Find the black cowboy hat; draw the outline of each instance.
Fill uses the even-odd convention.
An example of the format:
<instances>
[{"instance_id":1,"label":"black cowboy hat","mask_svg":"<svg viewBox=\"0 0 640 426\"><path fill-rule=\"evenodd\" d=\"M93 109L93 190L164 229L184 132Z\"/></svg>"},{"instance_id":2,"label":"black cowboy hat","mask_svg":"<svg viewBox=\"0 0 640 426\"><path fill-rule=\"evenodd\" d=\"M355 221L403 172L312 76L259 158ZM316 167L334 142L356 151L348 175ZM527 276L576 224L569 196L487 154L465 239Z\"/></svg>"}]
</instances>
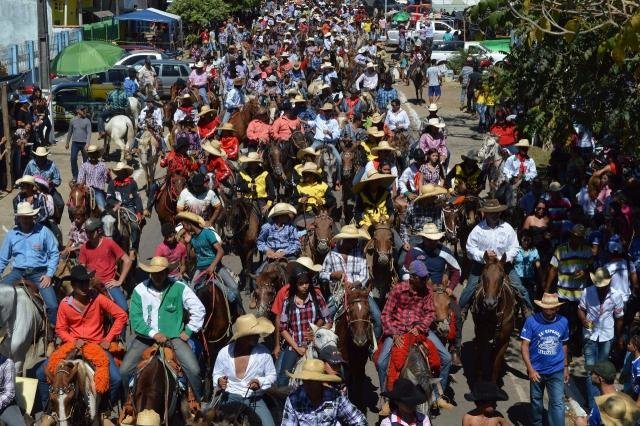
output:
<instances>
[{"instance_id":1,"label":"black cowboy hat","mask_svg":"<svg viewBox=\"0 0 640 426\"><path fill-rule=\"evenodd\" d=\"M188 138L184 137L179 137L181 138L178 138L173 149L177 151L186 148L188 148L189 144L189 142Z\"/></svg>"},{"instance_id":2,"label":"black cowboy hat","mask_svg":"<svg viewBox=\"0 0 640 426\"><path fill-rule=\"evenodd\" d=\"M473 387L472 392L464 395L465 399L469 401L481 402L504 401L508 401L508 396L506 392L499 388L496 384L489 382L477 382Z\"/></svg>"},{"instance_id":3,"label":"black cowboy hat","mask_svg":"<svg viewBox=\"0 0 640 426\"><path fill-rule=\"evenodd\" d=\"M424 403L427 399L426 394L416 385L412 383L409 379L400 378L395 381L392 391L386 391L381 394L391 400L404 403L408 405L418 405Z\"/></svg>"}]
</instances>

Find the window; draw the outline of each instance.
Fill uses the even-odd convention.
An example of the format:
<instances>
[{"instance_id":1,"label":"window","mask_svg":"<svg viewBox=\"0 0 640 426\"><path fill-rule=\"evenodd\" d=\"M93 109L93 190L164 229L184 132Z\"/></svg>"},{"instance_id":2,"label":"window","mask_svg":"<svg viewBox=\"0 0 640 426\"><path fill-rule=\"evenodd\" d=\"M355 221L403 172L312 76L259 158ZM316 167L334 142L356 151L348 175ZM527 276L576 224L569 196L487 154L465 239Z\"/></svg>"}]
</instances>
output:
<instances>
[{"instance_id":1,"label":"window","mask_svg":"<svg viewBox=\"0 0 640 426\"><path fill-rule=\"evenodd\" d=\"M152 67L155 71L157 76L160 76L160 65L156 64L152 64Z\"/></svg>"},{"instance_id":2,"label":"window","mask_svg":"<svg viewBox=\"0 0 640 426\"><path fill-rule=\"evenodd\" d=\"M101 84L105 82L106 80L106 73L104 72L100 72L102 73L93 74L89 77L90 83L91 84Z\"/></svg>"},{"instance_id":3,"label":"window","mask_svg":"<svg viewBox=\"0 0 640 426\"><path fill-rule=\"evenodd\" d=\"M143 63L146 56L147 55L133 55L122 62L122 65L128 66L131 65L141 62Z\"/></svg>"},{"instance_id":4,"label":"window","mask_svg":"<svg viewBox=\"0 0 640 426\"><path fill-rule=\"evenodd\" d=\"M435 30L438 31L445 31L450 28L446 25L445 24L436 22L435 25Z\"/></svg>"},{"instance_id":5,"label":"window","mask_svg":"<svg viewBox=\"0 0 640 426\"><path fill-rule=\"evenodd\" d=\"M126 77L125 70L123 69L113 69L108 71L108 82L120 81L124 81L125 77Z\"/></svg>"},{"instance_id":6,"label":"window","mask_svg":"<svg viewBox=\"0 0 640 426\"><path fill-rule=\"evenodd\" d=\"M471 55L476 55L485 53L483 49L478 46L475 46L473 45L468 47L468 53Z\"/></svg>"},{"instance_id":7,"label":"window","mask_svg":"<svg viewBox=\"0 0 640 426\"><path fill-rule=\"evenodd\" d=\"M187 66L181 65L183 66L179 66L181 75L183 77L188 77L190 74L190 72Z\"/></svg>"},{"instance_id":8,"label":"window","mask_svg":"<svg viewBox=\"0 0 640 426\"><path fill-rule=\"evenodd\" d=\"M86 101L86 96L84 88L70 88L68 89L62 89L54 95L54 99L57 104L66 104L74 102L79 102Z\"/></svg>"},{"instance_id":9,"label":"window","mask_svg":"<svg viewBox=\"0 0 640 426\"><path fill-rule=\"evenodd\" d=\"M170 65L167 64L163 65L163 72L162 76L165 77L179 77L180 75L180 71L177 65Z\"/></svg>"}]
</instances>

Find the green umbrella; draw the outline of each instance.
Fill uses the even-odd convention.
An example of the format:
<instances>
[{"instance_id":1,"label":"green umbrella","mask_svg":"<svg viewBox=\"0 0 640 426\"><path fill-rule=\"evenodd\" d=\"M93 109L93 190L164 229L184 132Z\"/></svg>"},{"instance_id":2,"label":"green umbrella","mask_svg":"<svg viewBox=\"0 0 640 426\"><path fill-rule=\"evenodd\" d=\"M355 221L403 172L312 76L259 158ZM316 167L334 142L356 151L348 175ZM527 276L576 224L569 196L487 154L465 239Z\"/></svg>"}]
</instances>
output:
<instances>
[{"instance_id":1,"label":"green umbrella","mask_svg":"<svg viewBox=\"0 0 640 426\"><path fill-rule=\"evenodd\" d=\"M99 41L82 41L68 46L57 55L52 62L51 67L51 71L59 75L79 75L90 74L104 71L112 67L124 54L124 49L110 43Z\"/></svg>"},{"instance_id":2,"label":"green umbrella","mask_svg":"<svg viewBox=\"0 0 640 426\"><path fill-rule=\"evenodd\" d=\"M402 11L393 15L392 20L392 21L397 22L406 22L410 20L410 14L404 11Z\"/></svg>"}]
</instances>

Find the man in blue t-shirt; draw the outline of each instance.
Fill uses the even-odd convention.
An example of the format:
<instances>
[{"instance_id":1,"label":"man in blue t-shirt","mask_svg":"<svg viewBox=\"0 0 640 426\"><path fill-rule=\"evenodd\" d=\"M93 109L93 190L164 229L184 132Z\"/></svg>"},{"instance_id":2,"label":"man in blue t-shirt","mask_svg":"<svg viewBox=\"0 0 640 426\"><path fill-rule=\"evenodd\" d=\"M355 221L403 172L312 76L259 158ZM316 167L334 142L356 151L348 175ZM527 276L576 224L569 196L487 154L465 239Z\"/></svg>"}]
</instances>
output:
<instances>
[{"instance_id":1,"label":"man in blue t-shirt","mask_svg":"<svg viewBox=\"0 0 640 426\"><path fill-rule=\"evenodd\" d=\"M543 426L543 397L545 386L548 391L549 404L548 411L548 425L553 426L564 426L565 407L564 402L564 384L568 382L569 376L567 353L567 342L569 338L569 328L567 319L557 313L562 304L558 299L558 294L544 293L542 299L533 301L541 307L542 311L527 318L521 332L521 347L522 357L527 369L530 382L530 394L532 413L532 425L537 426Z\"/></svg>"}]
</instances>

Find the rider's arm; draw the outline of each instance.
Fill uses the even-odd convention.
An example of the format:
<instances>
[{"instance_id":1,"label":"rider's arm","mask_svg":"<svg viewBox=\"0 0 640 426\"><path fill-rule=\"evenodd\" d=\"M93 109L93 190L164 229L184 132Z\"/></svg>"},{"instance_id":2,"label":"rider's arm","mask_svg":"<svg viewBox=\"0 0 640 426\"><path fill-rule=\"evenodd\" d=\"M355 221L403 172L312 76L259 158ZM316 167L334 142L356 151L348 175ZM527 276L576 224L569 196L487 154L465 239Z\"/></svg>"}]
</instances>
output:
<instances>
[{"instance_id":1,"label":"rider's arm","mask_svg":"<svg viewBox=\"0 0 640 426\"><path fill-rule=\"evenodd\" d=\"M85 147L89 145L91 142L92 129L92 125L90 119L87 118L87 119L82 120L84 121L85 129L86 136Z\"/></svg>"},{"instance_id":2,"label":"rider's arm","mask_svg":"<svg viewBox=\"0 0 640 426\"><path fill-rule=\"evenodd\" d=\"M216 241L213 245L214 250L216 251L216 255L213 261L209 267L208 269L212 274L217 268L217 267L221 260L224 255L224 250L221 243L220 242L216 240Z\"/></svg>"},{"instance_id":3,"label":"rider's arm","mask_svg":"<svg viewBox=\"0 0 640 426\"><path fill-rule=\"evenodd\" d=\"M517 233L512 229L507 234L507 246L508 248L506 252L506 261L509 263L513 262L513 260L518 252L518 250L520 247L518 240Z\"/></svg>"},{"instance_id":4,"label":"rider's arm","mask_svg":"<svg viewBox=\"0 0 640 426\"><path fill-rule=\"evenodd\" d=\"M351 403L347 397L341 395L336 399L337 407L337 420L342 424L353 426L367 426L367 420L363 413Z\"/></svg>"},{"instance_id":5,"label":"rider's arm","mask_svg":"<svg viewBox=\"0 0 640 426\"><path fill-rule=\"evenodd\" d=\"M301 249L300 240L298 237L296 228L292 225L288 226L290 234L289 235L289 244L285 251L285 255L290 256L295 255L299 253Z\"/></svg>"},{"instance_id":6,"label":"rider's arm","mask_svg":"<svg viewBox=\"0 0 640 426\"><path fill-rule=\"evenodd\" d=\"M58 248L58 243L52 231L45 227L42 228L43 236L43 244L44 248L47 252L47 266L46 277L53 277L57 269L59 261L60 255Z\"/></svg>"},{"instance_id":7,"label":"rider's arm","mask_svg":"<svg viewBox=\"0 0 640 426\"><path fill-rule=\"evenodd\" d=\"M97 302L99 301L101 310L109 315L114 321L104 339L107 342L112 342L119 336L126 326L128 318L127 314L124 310L108 297L98 296ZM56 325L56 333L57 331L57 323Z\"/></svg>"},{"instance_id":8,"label":"rider's arm","mask_svg":"<svg viewBox=\"0 0 640 426\"><path fill-rule=\"evenodd\" d=\"M535 163L532 159L529 163L529 167L527 169L525 173L525 177L527 181L530 181L534 179L537 175L537 171Z\"/></svg>"},{"instance_id":9,"label":"rider's arm","mask_svg":"<svg viewBox=\"0 0 640 426\"><path fill-rule=\"evenodd\" d=\"M478 225L476 226L469 235L466 246L467 252L470 259L479 263L484 263L484 250L479 249L479 243L482 242L478 240L482 238L480 234Z\"/></svg>"},{"instance_id":10,"label":"rider's arm","mask_svg":"<svg viewBox=\"0 0 640 426\"><path fill-rule=\"evenodd\" d=\"M447 250L440 250L440 256L447 262L449 274L449 289L454 290L460 280L461 274L461 269L459 264L456 258Z\"/></svg>"},{"instance_id":11,"label":"rider's arm","mask_svg":"<svg viewBox=\"0 0 640 426\"><path fill-rule=\"evenodd\" d=\"M142 336L146 336L152 338L160 331L155 329L148 325L144 318L142 308L142 299L137 288L135 288L130 301L129 315L131 326L134 332ZM144 287L144 284L139 284L138 287Z\"/></svg>"},{"instance_id":12,"label":"rider's arm","mask_svg":"<svg viewBox=\"0 0 640 426\"><path fill-rule=\"evenodd\" d=\"M123 284L131 269L133 263L131 258L125 253L123 252L121 258L120 256L121 263L121 267L120 267L118 283L121 285ZM117 246L116 244L113 245Z\"/></svg>"},{"instance_id":13,"label":"rider's arm","mask_svg":"<svg viewBox=\"0 0 640 426\"><path fill-rule=\"evenodd\" d=\"M205 307L190 287L184 285L182 296L183 307L188 313L189 320L184 329L184 333L190 336L194 333L197 333L203 326L206 312Z\"/></svg>"},{"instance_id":14,"label":"rider's arm","mask_svg":"<svg viewBox=\"0 0 640 426\"><path fill-rule=\"evenodd\" d=\"M68 326L67 315L64 314L64 309L65 311L67 303L64 303L59 306L56 324L55 327L55 334L61 339L63 343L75 342L76 339L70 334L68 330Z\"/></svg>"},{"instance_id":15,"label":"rider's arm","mask_svg":"<svg viewBox=\"0 0 640 426\"><path fill-rule=\"evenodd\" d=\"M268 236L269 234L270 224L266 222L261 228L256 243L257 248L260 253L265 254L272 249L267 245Z\"/></svg>"}]
</instances>

